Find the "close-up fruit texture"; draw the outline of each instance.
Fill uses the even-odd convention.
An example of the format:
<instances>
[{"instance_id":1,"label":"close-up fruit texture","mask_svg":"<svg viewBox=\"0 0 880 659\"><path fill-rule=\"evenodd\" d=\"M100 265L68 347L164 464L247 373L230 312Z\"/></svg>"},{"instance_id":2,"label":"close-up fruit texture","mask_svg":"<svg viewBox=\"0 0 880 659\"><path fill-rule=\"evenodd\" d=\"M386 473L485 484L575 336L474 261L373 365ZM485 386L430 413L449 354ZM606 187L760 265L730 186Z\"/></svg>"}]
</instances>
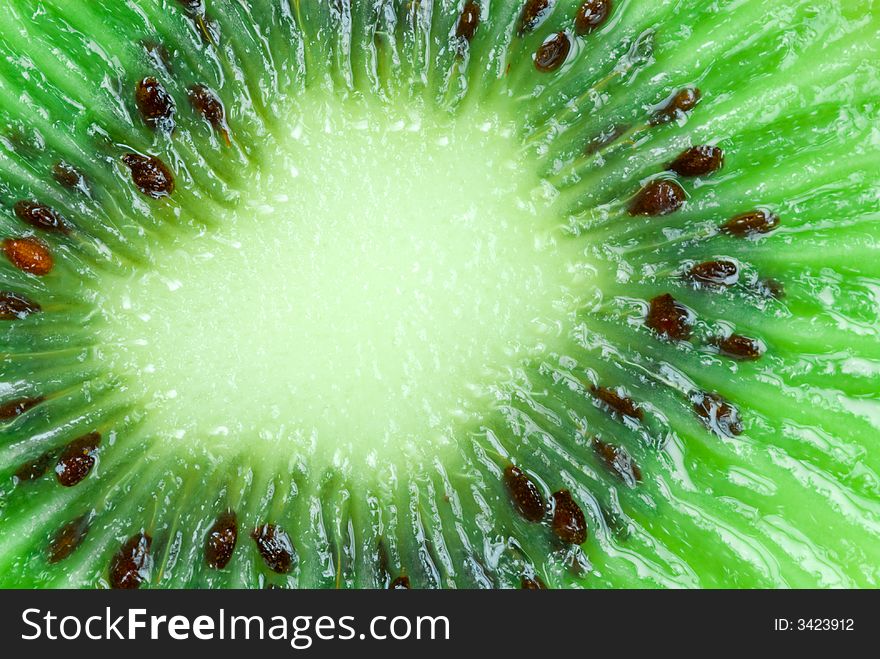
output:
<instances>
[{"instance_id":1,"label":"close-up fruit texture","mask_svg":"<svg viewBox=\"0 0 880 659\"><path fill-rule=\"evenodd\" d=\"M868 0L0 0L0 587L148 588L775 588L880 587L880 5Z\"/></svg>"}]
</instances>

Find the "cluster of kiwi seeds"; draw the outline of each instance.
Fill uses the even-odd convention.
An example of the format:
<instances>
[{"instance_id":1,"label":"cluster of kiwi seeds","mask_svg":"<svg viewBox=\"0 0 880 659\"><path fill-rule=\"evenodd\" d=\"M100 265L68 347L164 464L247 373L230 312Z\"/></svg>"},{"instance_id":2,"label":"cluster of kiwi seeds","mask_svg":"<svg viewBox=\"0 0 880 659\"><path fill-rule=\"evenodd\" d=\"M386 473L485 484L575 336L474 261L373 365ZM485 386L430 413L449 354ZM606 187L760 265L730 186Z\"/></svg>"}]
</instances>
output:
<instances>
[{"instance_id":1,"label":"cluster of kiwi seeds","mask_svg":"<svg viewBox=\"0 0 880 659\"><path fill-rule=\"evenodd\" d=\"M352 587L855 586L880 584L880 11L873 1L645 0L89 0L5 0L0 32L0 479L0 585L116 587ZM192 217L231 206L277 126L276 103L323 85L338 94L420 99L455 117L475 117L482 106L512 107L524 167L536 167L568 236L607 277L564 328L565 351L542 351L516 368L475 430L462 433L455 472L438 461L404 465L369 488L333 471L317 474L287 465L261 480L240 461L212 463L195 455L157 459L137 429L144 412L102 365L91 331L99 272L148 263L149 244Z\"/></svg>"}]
</instances>

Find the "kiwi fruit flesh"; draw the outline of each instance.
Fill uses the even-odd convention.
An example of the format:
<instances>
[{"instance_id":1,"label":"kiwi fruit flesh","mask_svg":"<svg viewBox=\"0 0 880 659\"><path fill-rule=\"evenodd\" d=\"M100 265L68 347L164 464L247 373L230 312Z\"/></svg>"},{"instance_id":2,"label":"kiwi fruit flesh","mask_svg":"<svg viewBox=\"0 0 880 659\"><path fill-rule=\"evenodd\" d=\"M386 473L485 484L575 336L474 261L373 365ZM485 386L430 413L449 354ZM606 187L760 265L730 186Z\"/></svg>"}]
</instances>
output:
<instances>
[{"instance_id":1,"label":"kiwi fruit flesh","mask_svg":"<svg viewBox=\"0 0 880 659\"><path fill-rule=\"evenodd\" d=\"M880 585L880 210L880 9L873 0L719 0L327 0L160 0L7 0L0 39L0 587L326 587L330 588L849 587Z\"/></svg>"}]
</instances>

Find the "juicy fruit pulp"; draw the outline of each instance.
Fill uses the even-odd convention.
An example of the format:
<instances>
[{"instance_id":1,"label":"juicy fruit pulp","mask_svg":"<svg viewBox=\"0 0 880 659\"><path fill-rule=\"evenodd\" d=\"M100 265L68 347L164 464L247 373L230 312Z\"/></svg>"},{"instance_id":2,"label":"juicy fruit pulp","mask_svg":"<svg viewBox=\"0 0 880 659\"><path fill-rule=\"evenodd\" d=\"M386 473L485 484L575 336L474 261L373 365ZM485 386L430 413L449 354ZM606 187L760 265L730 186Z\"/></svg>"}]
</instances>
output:
<instances>
[{"instance_id":1,"label":"juicy fruit pulp","mask_svg":"<svg viewBox=\"0 0 880 659\"><path fill-rule=\"evenodd\" d=\"M878 241L878 11L873 2L701 2L694 0L275 2L82 2L10 0L0 33L0 226L4 248L0 260L0 584L51 586L323 586L328 587L877 586L880 530Z\"/></svg>"},{"instance_id":2,"label":"juicy fruit pulp","mask_svg":"<svg viewBox=\"0 0 880 659\"><path fill-rule=\"evenodd\" d=\"M521 168L510 122L482 111L453 122L408 102L404 112L385 103L356 108L319 93L297 100L236 208L212 217L206 231L178 236L153 252L151 267L121 278L114 273L101 280L99 306L107 324L101 332L102 360L113 372L127 374L150 410L144 425L171 448L193 441L215 453L249 449L274 461L279 451L310 456L312 470L334 460L381 463L437 453L455 442L450 425L466 422L503 366L516 363L519 348L553 336L551 325L574 307L577 273L571 264L584 260L569 241L559 245L558 221L540 197L538 176Z\"/></svg>"}]
</instances>

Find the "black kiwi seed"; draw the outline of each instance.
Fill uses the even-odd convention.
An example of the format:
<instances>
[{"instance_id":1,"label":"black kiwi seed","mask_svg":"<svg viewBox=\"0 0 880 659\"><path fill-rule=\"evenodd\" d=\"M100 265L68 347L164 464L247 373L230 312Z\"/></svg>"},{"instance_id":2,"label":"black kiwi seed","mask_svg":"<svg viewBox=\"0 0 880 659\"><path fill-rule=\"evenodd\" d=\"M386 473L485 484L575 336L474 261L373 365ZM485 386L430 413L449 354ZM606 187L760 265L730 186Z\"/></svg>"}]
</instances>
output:
<instances>
[{"instance_id":1,"label":"black kiwi seed","mask_svg":"<svg viewBox=\"0 0 880 659\"><path fill-rule=\"evenodd\" d=\"M66 233L70 230L70 226L66 220L56 211L47 205L28 200L22 200L15 203L13 208L17 217L26 223L34 227L45 231Z\"/></svg>"},{"instance_id":2,"label":"black kiwi seed","mask_svg":"<svg viewBox=\"0 0 880 659\"><path fill-rule=\"evenodd\" d=\"M512 464L505 468L504 477L505 483L513 501L514 506L525 519L532 522L538 522L543 518L546 511L546 506L543 498L536 484L521 470Z\"/></svg>"},{"instance_id":3,"label":"black kiwi seed","mask_svg":"<svg viewBox=\"0 0 880 659\"><path fill-rule=\"evenodd\" d=\"M472 0L468 0L464 6L456 28L456 36L461 39L467 42L471 42L479 25L480 15L480 4Z\"/></svg>"},{"instance_id":4,"label":"black kiwi seed","mask_svg":"<svg viewBox=\"0 0 880 659\"><path fill-rule=\"evenodd\" d=\"M763 296L778 299L785 297L785 291L784 284L772 278L768 278L758 282L757 287L758 292Z\"/></svg>"},{"instance_id":5,"label":"black kiwi seed","mask_svg":"<svg viewBox=\"0 0 880 659\"><path fill-rule=\"evenodd\" d=\"M755 210L735 216L723 224L721 228L723 232L729 235L737 237L747 237L755 235L768 233L775 229L779 223L779 218L777 215L764 210Z\"/></svg>"},{"instance_id":6,"label":"black kiwi seed","mask_svg":"<svg viewBox=\"0 0 880 659\"><path fill-rule=\"evenodd\" d=\"M684 116L694 108L701 99L701 93L699 89L694 87L687 87L680 90L666 103L658 110L653 114L648 123L653 126L665 124Z\"/></svg>"},{"instance_id":7,"label":"black kiwi seed","mask_svg":"<svg viewBox=\"0 0 880 659\"><path fill-rule=\"evenodd\" d=\"M587 35L600 27L607 21L612 9L612 4L611 0L589 0L582 4L576 12L574 24L576 33L580 36Z\"/></svg>"},{"instance_id":8,"label":"black kiwi seed","mask_svg":"<svg viewBox=\"0 0 880 659\"><path fill-rule=\"evenodd\" d=\"M170 73L172 72L171 56L165 46L160 43L150 40L143 40L141 44L149 57L157 67L163 68Z\"/></svg>"},{"instance_id":9,"label":"black kiwi seed","mask_svg":"<svg viewBox=\"0 0 880 659\"><path fill-rule=\"evenodd\" d=\"M122 156L122 161L131 171L131 176L134 183L144 195L154 198L160 198L172 194L174 190L174 177L168 168L160 159L153 156L144 156L133 153L128 153Z\"/></svg>"},{"instance_id":10,"label":"black kiwi seed","mask_svg":"<svg viewBox=\"0 0 880 659\"><path fill-rule=\"evenodd\" d=\"M238 533L236 514L232 511L225 511L219 515L209 531L205 543L205 555L208 566L217 569L224 569L229 562L233 554L236 545Z\"/></svg>"},{"instance_id":11,"label":"black kiwi seed","mask_svg":"<svg viewBox=\"0 0 880 659\"><path fill-rule=\"evenodd\" d=\"M644 414L641 408L630 398L622 396L612 389L596 386L590 386L590 392L617 413L639 420L643 420Z\"/></svg>"},{"instance_id":12,"label":"black kiwi seed","mask_svg":"<svg viewBox=\"0 0 880 659\"><path fill-rule=\"evenodd\" d=\"M67 523L59 529L53 537L48 548L48 563L57 563L67 558L77 549L84 539L89 529L90 521L90 517L87 513Z\"/></svg>"},{"instance_id":13,"label":"black kiwi seed","mask_svg":"<svg viewBox=\"0 0 880 659\"><path fill-rule=\"evenodd\" d=\"M30 315L38 313L42 310L40 305L36 302L20 294L6 291L0 291L0 320L20 320L25 318Z\"/></svg>"},{"instance_id":14,"label":"black kiwi seed","mask_svg":"<svg viewBox=\"0 0 880 659\"><path fill-rule=\"evenodd\" d=\"M737 334L733 334L727 337L716 337L713 342L723 354L741 360L758 360L763 354L765 349L761 342L752 338Z\"/></svg>"},{"instance_id":15,"label":"black kiwi seed","mask_svg":"<svg viewBox=\"0 0 880 659\"><path fill-rule=\"evenodd\" d=\"M698 283L713 286L731 286L737 283L739 276L739 268L737 264L728 260L717 260L699 263L693 266L688 273L689 278Z\"/></svg>"},{"instance_id":16,"label":"black kiwi seed","mask_svg":"<svg viewBox=\"0 0 880 659\"><path fill-rule=\"evenodd\" d=\"M194 14L199 31L203 42L210 45L217 46L220 40L220 27L217 21L205 15L204 9L201 12Z\"/></svg>"},{"instance_id":17,"label":"black kiwi seed","mask_svg":"<svg viewBox=\"0 0 880 659\"><path fill-rule=\"evenodd\" d=\"M675 300L672 295L667 293L653 298L650 302L649 310L646 320L646 325L662 337L674 340L686 340L690 337L692 329L690 314L687 309Z\"/></svg>"},{"instance_id":18,"label":"black kiwi seed","mask_svg":"<svg viewBox=\"0 0 880 659\"><path fill-rule=\"evenodd\" d=\"M694 410L709 430L719 435L733 436L740 435L744 429L737 409L716 393L702 392L696 392L691 395Z\"/></svg>"},{"instance_id":19,"label":"black kiwi seed","mask_svg":"<svg viewBox=\"0 0 880 659\"><path fill-rule=\"evenodd\" d=\"M587 540L587 528L584 513L572 497L568 490L563 489L553 493L554 507L552 526L553 532L562 541L568 544L581 545Z\"/></svg>"},{"instance_id":20,"label":"black kiwi seed","mask_svg":"<svg viewBox=\"0 0 880 659\"><path fill-rule=\"evenodd\" d=\"M668 169L686 177L693 177L704 176L722 169L724 158L723 150L718 147L709 145L693 146L684 151L669 165Z\"/></svg>"},{"instance_id":21,"label":"black kiwi seed","mask_svg":"<svg viewBox=\"0 0 880 659\"><path fill-rule=\"evenodd\" d=\"M550 0L527 0L522 10L518 32L520 36L532 31L540 22L550 5Z\"/></svg>"},{"instance_id":22,"label":"black kiwi seed","mask_svg":"<svg viewBox=\"0 0 880 659\"><path fill-rule=\"evenodd\" d=\"M282 529L273 524L265 524L254 529L251 535L257 546L258 550L267 566L276 573L283 574L290 572L293 561L293 544L287 533Z\"/></svg>"},{"instance_id":23,"label":"black kiwi seed","mask_svg":"<svg viewBox=\"0 0 880 659\"><path fill-rule=\"evenodd\" d=\"M10 420L24 413L43 402L46 398L42 396L37 396L33 397L27 397L16 399L0 405L0 421Z\"/></svg>"},{"instance_id":24,"label":"black kiwi seed","mask_svg":"<svg viewBox=\"0 0 880 659\"><path fill-rule=\"evenodd\" d=\"M631 203L629 210L630 216L646 216L653 217L667 215L677 211L685 204L686 198L685 191L677 182L665 179L654 179L642 188Z\"/></svg>"},{"instance_id":25,"label":"black kiwi seed","mask_svg":"<svg viewBox=\"0 0 880 659\"><path fill-rule=\"evenodd\" d=\"M54 260L46 245L35 238L28 237L20 238L6 238L2 244L3 250L10 263L23 272L37 276L45 276L54 268Z\"/></svg>"},{"instance_id":26,"label":"black kiwi seed","mask_svg":"<svg viewBox=\"0 0 880 659\"><path fill-rule=\"evenodd\" d=\"M642 480L642 474L640 469L625 449L604 442L595 437L592 442L593 449L605 464L608 467L618 475L625 483L631 487L635 485Z\"/></svg>"},{"instance_id":27,"label":"black kiwi seed","mask_svg":"<svg viewBox=\"0 0 880 659\"><path fill-rule=\"evenodd\" d=\"M71 165L62 161L58 161L53 165L52 172L54 180L67 189L77 189L86 190L86 182L85 177L81 172Z\"/></svg>"},{"instance_id":28,"label":"black kiwi seed","mask_svg":"<svg viewBox=\"0 0 880 659\"><path fill-rule=\"evenodd\" d=\"M534 62L536 69L541 72L551 72L556 70L564 63L571 49L571 42L568 36L565 32L559 32L542 44L538 49L535 55Z\"/></svg>"},{"instance_id":29,"label":"black kiwi seed","mask_svg":"<svg viewBox=\"0 0 880 659\"><path fill-rule=\"evenodd\" d=\"M49 453L45 453L37 458L21 465L14 474L15 478L19 481L32 481L41 478L47 471L52 461L52 455Z\"/></svg>"},{"instance_id":30,"label":"black kiwi seed","mask_svg":"<svg viewBox=\"0 0 880 659\"><path fill-rule=\"evenodd\" d=\"M152 537L142 532L133 536L127 541L122 546L112 559L109 572L110 586L115 589L137 589L143 583L149 579L152 563L150 555L150 549L152 542Z\"/></svg>"},{"instance_id":31,"label":"black kiwi seed","mask_svg":"<svg viewBox=\"0 0 880 659\"><path fill-rule=\"evenodd\" d=\"M46 143L40 132L35 129L30 129L21 123L13 126L8 134L8 138L11 146L17 152L30 157L35 157L45 150Z\"/></svg>"},{"instance_id":32,"label":"black kiwi seed","mask_svg":"<svg viewBox=\"0 0 880 659\"><path fill-rule=\"evenodd\" d=\"M388 588L392 590L403 589L411 589L411 585L409 577L405 575L401 575L394 579Z\"/></svg>"},{"instance_id":33,"label":"black kiwi seed","mask_svg":"<svg viewBox=\"0 0 880 659\"><path fill-rule=\"evenodd\" d=\"M221 132L227 144L230 143L225 121L225 110L221 100L211 89L199 83L188 88L187 93L192 106L205 120L209 122L214 129Z\"/></svg>"},{"instance_id":34,"label":"black kiwi seed","mask_svg":"<svg viewBox=\"0 0 880 659\"><path fill-rule=\"evenodd\" d=\"M215 93L206 86L201 84L196 84L188 88L188 96L192 105L202 116L206 120L216 128L221 127L225 119L225 113L222 103Z\"/></svg>"},{"instance_id":35,"label":"black kiwi seed","mask_svg":"<svg viewBox=\"0 0 880 659\"><path fill-rule=\"evenodd\" d=\"M161 83L155 77L146 77L137 83L135 96L138 109L146 124L152 128L170 132L174 130L174 118L176 107L173 99Z\"/></svg>"},{"instance_id":36,"label":"black kiwi seed","mask_svg":"<svg viewBox=\"0 0 880 659\"><path fill-rule=\"evenodd\" d=\"M101 441L101 435L97 432L91 432L72 441L62 450L55 468L56 477L60 484L67 487L71 487L76 485L86 478L96 463L96 453Z\"/></svg>"},{"instance_id":37,"label":"black kiwi seed","mask_svg":"<svg viewBox=\"0 0 880 659\"><path fill-rule=\"evenodd\" d=\"M521 578L521 589L526 590L547 590L546 586L539 576L531 576L523 575Z\"/></svg>"}]
</instances>

